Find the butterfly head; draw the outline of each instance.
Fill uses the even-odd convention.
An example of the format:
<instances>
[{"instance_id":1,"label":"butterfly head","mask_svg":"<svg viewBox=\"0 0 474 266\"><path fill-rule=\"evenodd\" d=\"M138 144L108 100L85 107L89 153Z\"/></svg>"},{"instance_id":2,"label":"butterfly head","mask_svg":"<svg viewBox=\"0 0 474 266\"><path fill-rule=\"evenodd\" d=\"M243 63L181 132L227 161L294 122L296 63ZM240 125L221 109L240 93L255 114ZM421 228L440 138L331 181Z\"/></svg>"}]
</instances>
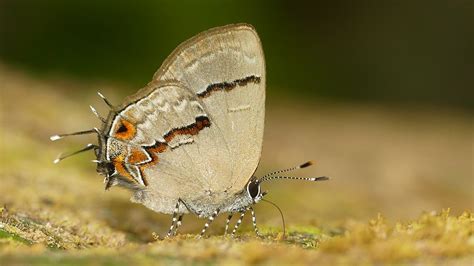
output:
<instances>
[{"instance_id":1,"label":"butterfly head","mask_svg":"<svg viewBox=\"0 0 474 266\"><path fill-rule=\"evenodd\" d=\"M246 188L247 195L252 199L252 200L254 204L259 202L267 193L266 191L262 191L261 186L259 180L255 177L254 177L247 183Z\"/></svg>"}]
</instances>

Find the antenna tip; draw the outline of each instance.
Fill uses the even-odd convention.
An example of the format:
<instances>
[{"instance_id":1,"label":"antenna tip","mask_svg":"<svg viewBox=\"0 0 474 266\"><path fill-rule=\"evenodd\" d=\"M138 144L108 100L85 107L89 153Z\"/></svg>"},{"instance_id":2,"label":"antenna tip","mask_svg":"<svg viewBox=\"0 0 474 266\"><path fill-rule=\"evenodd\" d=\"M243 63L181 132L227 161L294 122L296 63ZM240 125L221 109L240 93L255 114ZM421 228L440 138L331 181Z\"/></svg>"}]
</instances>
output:
<instances>
[{"instance_id":1,"label":"antenna tip","mask_svg":"<svg viewBox=\"0 0 474 266\"><path fill-rule=\"evenodd\" d=\"M97 92L97 93L101 98L105 98L103 94L101 92Z\"/></svg>"},{"instance_id":2,"label":"antenna tip","mask_svg":"<svg viewBox=\"0 0 474 266\"><path fill-rule=\"evenodd\" d=\"M323 176L320 177L312 178L311 181L324 181L329 180L329 177Z\"/></svg>"},{"instance_id":3,"label":"antenna tip","mask_svg":"<svg viewBox=\"0 0 474 266\"><path fill-rule=\"evenodd\" d=\"M300 168L305 168L310 166L314 164L313 163L312 161L309 161L305 163L301 165L300 164Z\"/></svg>"},{"instance_id":4,"label":"antenna tip","mask_svg":"<svg viewBox=\"0 0 474 266\"><path fill-rule=\"evenodd\" d=\"M50 137L50 139L51 141L55 141L61 139L62 137L58 135L54 135Z\"/></svg>"},{"instance_id":5,"label":"antenna tip","mask_svg":"<svg viewBox=\"0 0 474 266\"><path fill-rule=\"evenodd\" d=\"M52 162L55 164L59 163L61 159L59 158L56 159Z\"/></svg>"}]
</instances>

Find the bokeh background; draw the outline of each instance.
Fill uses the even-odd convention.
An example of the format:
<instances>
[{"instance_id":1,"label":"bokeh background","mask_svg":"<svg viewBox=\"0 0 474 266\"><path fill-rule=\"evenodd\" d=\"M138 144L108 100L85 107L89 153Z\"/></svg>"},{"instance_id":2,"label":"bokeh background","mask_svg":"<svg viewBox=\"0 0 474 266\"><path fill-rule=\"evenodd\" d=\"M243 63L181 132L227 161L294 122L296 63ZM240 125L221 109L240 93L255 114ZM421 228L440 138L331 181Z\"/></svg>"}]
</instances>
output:
<instances>
[{"instance_id":1,"label":"bokeh background","mask_svg":"<svg viewBox=\"0 0 474 266\"><path fill-rule=\"evenodd\" d=\"M419 104L431 103L459 107L472 107L472 67L474 52L473 6L467 1L334 1L164 1L63 1L57 0L35 1L8 1L2 1L0 15L2 41L0 55L5 62L28 70L39 75L66 75L85 80L112 80L137 88L145 84L167 55L182 41L205 29L236 22L246 22L254 25L260 34L265 49L268 71L269 96L311 101L315 99L336 99L379 102L397 102Z\"/></svg>"},{"instance_id":2,"label":"bokeh background","mask_svg":"<svg viewBox=\"0 0 474 266\"><path fill-rule=\"evenodd\" d=\"M90 103L104 113L106 109L95 94L98 89L116 103L146 84L169 53L181 42L203 30L224 24L244 22L254 25L262 39L267 65L267 115L264 148L259 174L297 164L310 159L317 162L315 167L294 174L301 176L327 175L332 178L329 182L314 184L279 181L267 185L268 198L282 207L289 225L335 225L348 219L366 219L381 214L396 219L413 218L422 212L449 208L456 213L473 208L473 76L474 36L473 5L467 1L213 1L49 1L4 0L0 2L1 170L2 177L0 203L19 209L30 210L61 208L70 217L94 217L114 229L128 232L137 238L148 239L151 231L165 232L169 218L128 202L128 193L117 188L104 194L101 180L90 161L93 154L83 154L57 165L50 163L60 151L79 149L85 143L94 141L94 136L75 137L56 143L50 143L48 137L53 134L90 128L99 124L87 108ZM259 223L277 227L281 218L270 205L263 203L257 206ZM187 232L197 232L202 225L191 218L185 218L193 222L185 223Z\"/></svg>"}]
</instances>

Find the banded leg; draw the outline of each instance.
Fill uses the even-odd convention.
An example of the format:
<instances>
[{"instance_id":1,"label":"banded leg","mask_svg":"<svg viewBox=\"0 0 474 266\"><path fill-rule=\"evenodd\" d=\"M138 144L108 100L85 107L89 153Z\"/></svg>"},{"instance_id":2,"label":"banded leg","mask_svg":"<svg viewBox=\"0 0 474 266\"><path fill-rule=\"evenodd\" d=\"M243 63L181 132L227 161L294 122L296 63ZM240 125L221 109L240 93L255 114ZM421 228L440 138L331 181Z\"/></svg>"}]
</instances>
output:
<instances>
[{"instance_id":1,"label":"banded leg","mask_svg":"<svg viewBox=\"0 0 474 266\"><path fill-rule=\"evenodd\" d=\"M167 234L167 236L168 238L172 236L173 230L175 227L177 221L177 217L179 209L179 200L178 203L177 203L175 208L173 212L172 222Z\"/></svg>"},{"instance_id":2,"label":"banded leg","mask_svg":"<svg viewBox=\"0 0 474 266\"><path fill-rule=\"evenodd\" d=\"M227 235L230 221L231 221L232 216L233 218L233 213L232 213L228 215L225 226L225 235Z\"/></svg>"},{"instance_id":3,"label":"banded leg","mask_svg":"<svg viewBox=\"0 0 474 266\"><path fill-rule=\"evenodd\" d=\"M215 210L217 211L214 211L212 215L209 218L208 222L206 222L204 227L201 232L198 238L201 238L205 233L209 226L214 220L217 215L218 215L219 211L220 210Z\"/></svg>"},{"instance_id":4,"label":"banded leg","mask_svg":"<svg viewBox=\"0 0 474 266\"><path fill-rule=\"evenodd\" d=\"M199 216L202 213L199 211L194 209L185 202L180 198L179 200L178 198L178 203L180 203L184 205L189 212L195 214Z\"/></svg>"},{"instance_id":5,"label":"banded leg","mask_svg":"<svg viewBox=\"0 0 474 266\"><path fill-rule=\"evenodd\" d=\"M253 208L254 207L249 207L249 208L251 212L252 218L252 222L254 229L255 232L258 237L262 237L259 232L257 227L256 218L255 212Z\"/></svg>"},{"instance_id":6,"label":"banded leg","mask_svg":"<svg viewBox=\"0 0 474 266\"><path fill-rule=\"evenodd\" d=\"M233 238L237 230L242 222L243 218L245 215L245 211L242 211L240 216L238 220L235 225L231 235Z\"/></svg>"},{"instance_id":7,"label":"banded leg","mask_svg":"<svg viewBox=\"0 0 474 266\"><path fill-rule=\"evenodd\" d=\"M183 214L180 214L176 223L176 226L174 232L171 234L174 236L177 234L178 230L178 229L181 225L182 224Z\"/></svg>"}]
</instances>

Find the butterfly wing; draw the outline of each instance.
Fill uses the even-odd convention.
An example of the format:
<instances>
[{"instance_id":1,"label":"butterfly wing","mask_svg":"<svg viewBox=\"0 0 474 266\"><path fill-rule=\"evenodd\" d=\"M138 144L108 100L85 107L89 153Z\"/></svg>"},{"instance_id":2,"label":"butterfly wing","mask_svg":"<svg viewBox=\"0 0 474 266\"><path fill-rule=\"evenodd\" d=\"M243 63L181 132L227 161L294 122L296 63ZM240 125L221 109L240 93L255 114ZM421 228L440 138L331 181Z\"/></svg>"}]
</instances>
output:
<instances>
[{"instance_id":1,"label":"butterfly wing","mask_svg":"<svg viewBox=\"0 0 474 266\"><path fill-rule=\"evenodd\" d=\"M221 161L211 167L222 165L231 171L230 175L214 176L209 176L208 183L215 183L217 187L226 187L235 192L243 188L257 167L261 153L264 126L265 92L265 65L263 52L259 38L252 26L245 24L235 24L211 29L199 34L180 45L166 60L154 76L153 80L177 80L190 90L203 105L220 134L224 136L225 144L213 148L219 150L230 150L230 158L221 158Z\"/></svg>"}]
</instances>

